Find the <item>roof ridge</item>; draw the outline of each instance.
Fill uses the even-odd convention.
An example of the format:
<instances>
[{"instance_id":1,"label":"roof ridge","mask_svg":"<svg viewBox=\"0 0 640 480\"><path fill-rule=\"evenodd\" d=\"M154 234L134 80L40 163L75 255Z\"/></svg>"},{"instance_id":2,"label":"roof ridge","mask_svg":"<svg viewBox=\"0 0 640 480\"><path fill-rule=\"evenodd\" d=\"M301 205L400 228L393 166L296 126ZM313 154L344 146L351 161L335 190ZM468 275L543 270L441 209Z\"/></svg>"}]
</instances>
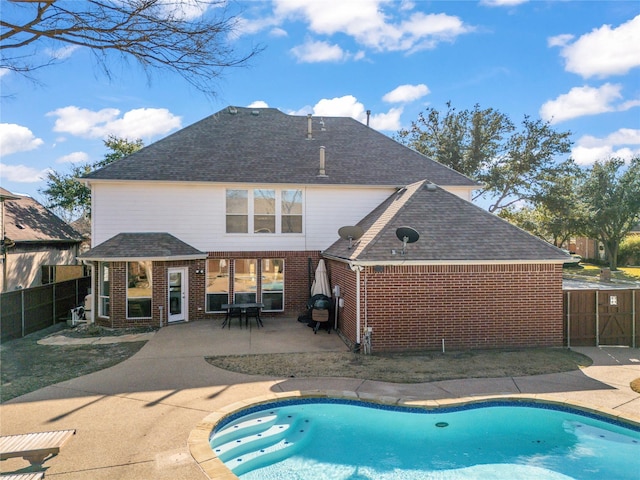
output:
<instances>
[{"instance_id":1,"label":"roof ridge","mask_svg":"<svg viewBox=\"0 0 640 480\"><path fill-rule=\"evenodd\" d=\"M400 189L395 193L395 198L389 197L390 204L385 208L369 228L366 229L358 244L354 250L352 255L356 258L361 254L365 253L368 247L374 245L379 238L379 234L387 227L392 220L398 217L415 194L424 184L427 180L421 180Z\"/></svg>"}]
</instances>

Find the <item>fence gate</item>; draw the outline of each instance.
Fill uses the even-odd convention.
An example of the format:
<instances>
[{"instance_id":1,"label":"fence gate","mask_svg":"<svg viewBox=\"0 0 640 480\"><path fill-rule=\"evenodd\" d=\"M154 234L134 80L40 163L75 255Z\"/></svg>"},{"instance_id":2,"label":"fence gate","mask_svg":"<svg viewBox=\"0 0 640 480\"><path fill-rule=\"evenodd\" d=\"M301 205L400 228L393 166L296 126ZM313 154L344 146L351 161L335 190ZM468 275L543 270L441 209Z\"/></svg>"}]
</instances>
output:
<instances>
[{"instance_id":1,"label":"fence gate","mask_svg":"<svg viewBox=\"0 0 640 480\"><path fill-rule=\"evenodd\" d=\"M571 346L597 346L612 345L637 347L640 323L640 290L632 290L612 289L610 290L564 290L566 345Z\"/></svg>"}]
</instances>

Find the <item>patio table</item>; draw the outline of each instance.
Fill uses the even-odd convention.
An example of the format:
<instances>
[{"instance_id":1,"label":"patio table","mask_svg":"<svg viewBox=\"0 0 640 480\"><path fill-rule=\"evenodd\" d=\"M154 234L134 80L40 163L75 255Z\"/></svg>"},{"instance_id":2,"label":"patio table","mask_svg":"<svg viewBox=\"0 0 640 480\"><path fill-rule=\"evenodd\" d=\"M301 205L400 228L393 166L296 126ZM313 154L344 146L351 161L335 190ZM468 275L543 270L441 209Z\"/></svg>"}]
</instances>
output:
<instances>
[{"instance_id":1,"label":"patio table","mask_svg":"<svg viewBox=\"0 0 640 480\"><path fill-rule=\"evenodd\" d=\"M230 304L222 304L220 308L227 310L227 314L225 320L222 325L222 328L224 328L229 320L229 313L232 308L240 308L245 315L248 308L257 308L261 309L265 307L263 303L232 303ZM262 322L259 318L260 325L263 326Z\"/></svg>"}]
</instances>

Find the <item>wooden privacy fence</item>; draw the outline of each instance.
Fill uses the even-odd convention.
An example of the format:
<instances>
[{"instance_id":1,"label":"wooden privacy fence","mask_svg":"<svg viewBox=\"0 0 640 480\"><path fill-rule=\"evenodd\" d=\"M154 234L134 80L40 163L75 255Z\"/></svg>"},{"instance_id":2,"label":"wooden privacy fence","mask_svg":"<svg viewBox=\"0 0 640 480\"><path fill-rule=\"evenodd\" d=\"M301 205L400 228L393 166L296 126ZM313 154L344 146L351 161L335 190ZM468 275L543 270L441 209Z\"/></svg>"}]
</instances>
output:
<instances>
[{"instance_id":1,"label":"wooden privacy fence","mask_svg":"<svg viewBox=\"0 0 640 480\"><path fill-rule=\"evenodd\" d=\"M3 293L0 296L0 335L2 341L15 338L19 338L54 324L59 320L69 318L71 309L82 304L91 284L91 277L83 277L77 279Z\"/></svg>"},{"instance_id":2,"label":"wooden privacy fence","mask_svg":"<svg viewBox=\"0 0 640 480\"><path fill-rule=\"evenodd\" d=\"M640 345L640 289L602 289L584 290L564 290L565 342L567 346L601 346L610 345L636 347Z\"/></svg>"}]
</instances>

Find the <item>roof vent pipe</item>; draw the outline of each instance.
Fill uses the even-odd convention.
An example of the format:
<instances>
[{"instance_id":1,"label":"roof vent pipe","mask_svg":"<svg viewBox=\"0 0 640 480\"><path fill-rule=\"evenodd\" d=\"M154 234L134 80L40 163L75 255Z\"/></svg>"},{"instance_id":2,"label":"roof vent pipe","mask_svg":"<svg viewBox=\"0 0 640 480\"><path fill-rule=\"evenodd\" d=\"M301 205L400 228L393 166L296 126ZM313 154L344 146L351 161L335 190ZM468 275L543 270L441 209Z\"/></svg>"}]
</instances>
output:
<instances>
[{"instance_id":1,"label":"roof vent pipe","mask_svg":"<svg viewBox=\"0 0 640 480\"><path fill-rule=\"evenodd\" d=\"M308 140L312 139L312 114L308 114L307 117L307 138Z\"/></svg>"},{"instance_id":2,"label":"roof vent pipe","mask_svg":"<svg viewBox=\"0 0 640 480\"><path fill-rule=\"evenodd\" d=\"M366 125L369 126L370 120L371 110L367 110L366 112L367 118Z\"/></svg>"},{"instance_id":3,"label":"roof vent pipe","mask_svg":"<svg viewBox=\"0 0 640 480\"><path fill-rule=\"evenodd\" d=\"M322 177L326 177L325 164L325 146L321 146L320 149L320 160L319 171L318 176Z\"/></svg>"}]
</instances>

